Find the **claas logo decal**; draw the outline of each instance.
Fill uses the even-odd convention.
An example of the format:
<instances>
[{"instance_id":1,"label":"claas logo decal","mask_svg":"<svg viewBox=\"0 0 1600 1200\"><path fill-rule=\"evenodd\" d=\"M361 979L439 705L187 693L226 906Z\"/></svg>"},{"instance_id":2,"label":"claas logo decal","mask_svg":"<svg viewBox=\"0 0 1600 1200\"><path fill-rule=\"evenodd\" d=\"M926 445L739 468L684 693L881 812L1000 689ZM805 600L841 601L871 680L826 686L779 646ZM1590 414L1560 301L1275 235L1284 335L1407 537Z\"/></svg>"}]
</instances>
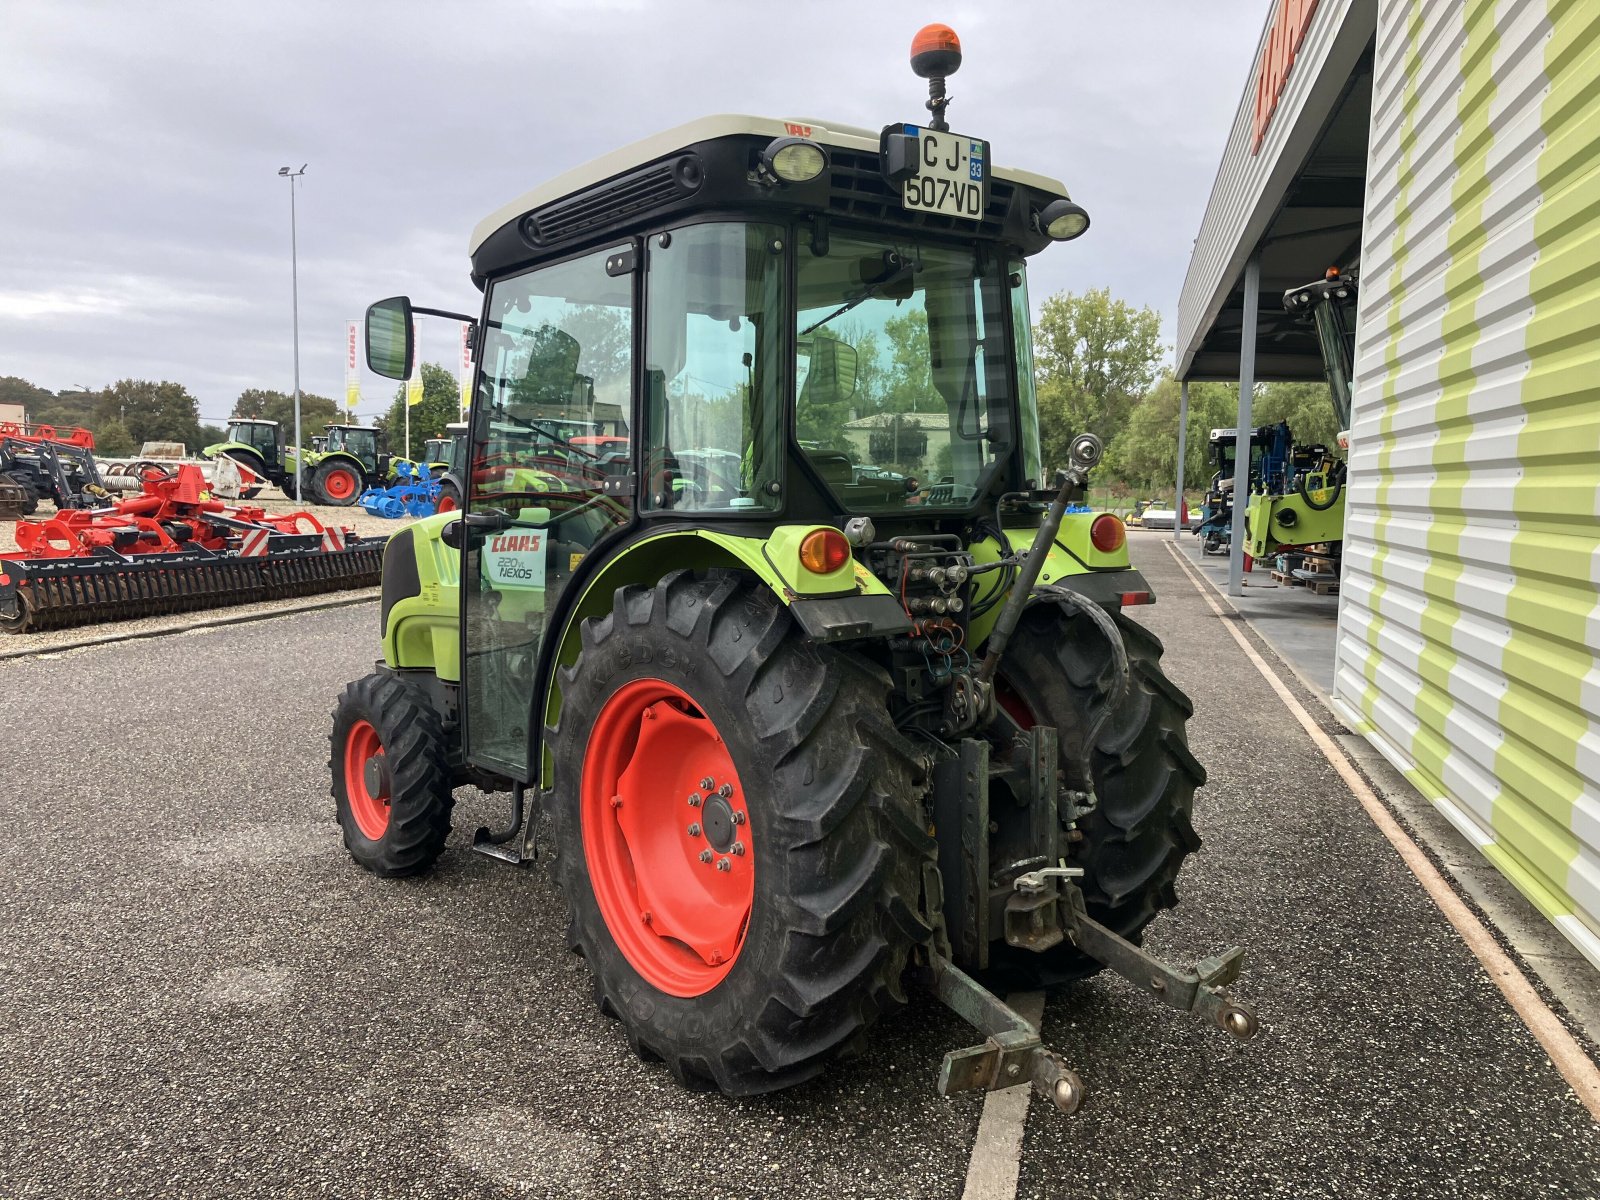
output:
<instances>
[{"instance_id":1,"label":"claas logo decal","mask_svg":"<svg viewBox=\"0 0 1600 1200\"><path fill-rule=\"evenodd\" d=\"M492 539L489 549L490 553L499 553L515 551L530 551L537 552L541 550L542 534L498 535Z\"/></svg>"},{"instance_id":2,"label":"claas logo decal","mask_svg":"<svg viewBox=\"0 0 1600 1200\"><path fill-rule=\"evenodd\" d=\"M485 547L482 557L482 574L486 581L502 586L532 588L544 588L546 574L544 533L536 531L497 534L491 537Z\"/></svg>"}]
</instances>

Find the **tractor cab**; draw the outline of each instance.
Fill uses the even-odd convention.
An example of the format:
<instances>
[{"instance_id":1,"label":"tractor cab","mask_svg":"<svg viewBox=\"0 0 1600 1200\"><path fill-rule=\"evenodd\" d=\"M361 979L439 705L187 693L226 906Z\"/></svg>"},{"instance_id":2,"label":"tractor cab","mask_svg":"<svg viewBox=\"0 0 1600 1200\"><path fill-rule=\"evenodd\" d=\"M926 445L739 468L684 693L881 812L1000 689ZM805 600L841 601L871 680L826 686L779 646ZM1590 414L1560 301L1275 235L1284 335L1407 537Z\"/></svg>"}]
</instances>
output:
<instances>
[{"instance_id":1,"label":"tractor cab","mask_svg":"<svg viewBox=\"0 0 1600 1200\"><path fill-rule=\"evenodd\" d=\"M235 418L229 420L227 427L227 440L255 451L265 463L278 463L280 454L280 427L278 422L270 420Z\"/></svg>"},{"instance_id":2,"label":"tractor cab","mask_svg":"<svg viewBox=\"0 0 1600 1200\"><path fill-rule=\"evenodd\" d=\"M999 165L988 141L949 129L944 78L961 63L956 34L935 24L913 40L912 67L927 83L927 117L871 129L794 117L710 116L646 138L536 187L489 214L470 236L471 276L484 295L478 318L389 298L366 313L367 364L386 379L411 375L418 314L471 322L475 384L461 464L441 481L440 510L389 539L383 591L384 663L342 696L332 731L333 796L352 856L381 875L427 870L444 847L454 786L510 791L507 826L477 831L476 850L518 865L531 859L539 809L549 814L576 946L632 1039L685 1078L743 1095L800 1083L898 1002L909 965L991 1040L946 1057L943 1092L1027 1082L1071 1112L1082 1083L972 972L1045 986L1109 967L1243 1039L1256 1019L1224 991L1239 967L1236 950L1189 972L1167 967L1127 941L1169 904L1181 860L1199 844L1188 817L1203 771L1185 746L1188 700L1159 671L1160 643L1126 614L1153 597L1129 559L1122 520L1079 504L1104 447L1092 433L1071 438L1064 463L1042 461L1027 285L1029 259L1088 230L1089 216L1055 179Z\"/></svg>"},{"instance_id":3,"label":"tractor cab","mask_svg":"<svg viewBox=\"0 0 1600 1200\"><path fill-rule=\"evenodd\" d=\"M370 473L379 473L379 434L375 427L331 424L326 426L325 442L321 449L326 453L341 451L357 458Z\"/></svg>"},{"instance_id":4,"label":"tractor cab","mask_svg":"<svg viewBox=\"0 0 1600 1200\"><path fill-rule=\"evenodd\" d=\"M435 474L441 473L448 468L452 439L445 437L426 439L422 459L423 465Z\"/></svg>"}]
</instances>

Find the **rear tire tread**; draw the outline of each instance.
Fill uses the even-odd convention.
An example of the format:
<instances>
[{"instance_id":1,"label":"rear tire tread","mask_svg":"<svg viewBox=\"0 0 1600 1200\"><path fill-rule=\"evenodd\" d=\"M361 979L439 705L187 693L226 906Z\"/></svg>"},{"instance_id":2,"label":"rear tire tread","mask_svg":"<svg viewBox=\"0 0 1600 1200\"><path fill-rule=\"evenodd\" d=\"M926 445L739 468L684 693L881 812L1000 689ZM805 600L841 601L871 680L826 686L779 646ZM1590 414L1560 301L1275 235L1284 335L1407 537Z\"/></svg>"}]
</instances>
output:
<instances>
[{"instance_id":1,"label":"rear tire tread","mask_svg":"<svg viewBox=\"0 0 1600 1200\"><path fill-rule=\"evenodd\" d=\"M568 939L595 972L597 1006L608 1015L620 1015L636 1054L663 1059L676 1080L706 1079L725 1092L744 1096L780 1089L816 1076L832 1058L860 1047L865 1029L906 1001L901 979L914 946L926 943L932 931L920 912L921 864L932 857L934 841L920 832L921 763L888 721L888 679L835 652L801 642L783 606L730 572L680 572L649 587L620 588L611 614L584 622L578 662L561 671L562 717L546 732L556 763L554 819L561 877L572 913ZM637 976L611 941L588 884L577 798L585 723L606 699L622 643L636 643L647 625L656 641L712 667L696 681L701 688L726 687L749 719L748 732L770 765L773 816L761 844L782 846L790 894L763 889L758 868L756 911L769 910L762 936L774 945L775 971L765 979L736 967L711 993L686 1000L657 992ZM713 998L737 1007L737 1021L694 1020ZM628 998L643 993L649 1004L630 1008ZM563 724L579 728L577 738L563 738Z\"/></svg>"}]
</instances>

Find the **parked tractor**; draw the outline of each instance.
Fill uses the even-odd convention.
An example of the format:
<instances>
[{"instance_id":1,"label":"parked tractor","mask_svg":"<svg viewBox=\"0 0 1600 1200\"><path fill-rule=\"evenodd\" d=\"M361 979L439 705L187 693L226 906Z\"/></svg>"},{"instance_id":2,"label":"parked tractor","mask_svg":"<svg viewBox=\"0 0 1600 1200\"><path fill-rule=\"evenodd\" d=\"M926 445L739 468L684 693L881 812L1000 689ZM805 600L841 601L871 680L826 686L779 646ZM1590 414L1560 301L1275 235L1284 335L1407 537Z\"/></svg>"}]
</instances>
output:
<instances>
[{"instance_id":1,"label":"parked tractor","mask_svg":"<svg viewBox=\"0 0 1600 1200\"><path fill-rule=\"evenodd\" d=\"M1145 926L1176 901L1179 869L1200 844L1190 813L1205 772L1187 747L1188 698L1161 670L1162 643L1129 615L1154 597L1129 560L1122 521L1078 506L1102 445L1085 432L1053 480L1041 460L1026 284L1029 259L1090 225L1060 182L995 165L988 142L949 132L944 82L961 58L953 32L933 25L916 35L912 66L930 82L929 121L874 130L744 116L713 116L659 134L551 181L492 213L471 236L471 274L483 291L461 510L423 519L391 538L384 561L381 665L340 695L331 732L332 799L351 857L380 876L429 870L445 848L457 786L510 793L504 827L477 830L472 848L513 865L533 862L546 813L573 946L594 976L598 1002L643 1059L661 1060L679 1081L743 1096L799 1084L851 1053L919 981L980 1030L982 1042L946 1055L937 1086L944 1094L1029 1083L1066 1112L1078 1107L1083 1081L992 988L1057 986L1111 967L1150 997L1248 1039L1257 1018L1226 990L1241 968L1237 948L1190 968L1170 965L1138 947ZM879 403L861 359L900 322L915 322L927 391L915 409L948 437L948 467L936 481L890 469L845 431ZM416 313L472 320L393 297L367 311L367 364L391 380L410 374ZM620 471L601 469L563 423L588 419L624 441Z\"/></svg>"},{"instance_id":2,"label":"parked tractor","mask_svg":"<svg viewBox=\"0 0 1600 1200\"><path fill-rule=\"evenodd\" d=\"M379 430L371 426L328 424L323 434L312 438L312 449L306 453L303 471L299 470L299 452L293 447L284 448L278 421L236 417L228 423L228 440L205 448L204 453L209 459L225 454L259 477L270 481L290 498L337 506L352 506L367 487L382 486L389 475L389 456L381 450ZM260 491L259 487L243 494L249 500Z\"/></svg>"},{"instance_id":3,"label":"parked tractor","mask_svg":"<svg viewBox=\"0 0 1600 1200\"><path fill-rule=\"evenodd\" d=\"M295 456L293 449L288 453L289 465L285 465L278 422L264 419L233 418L228 421L226 441L206 446L201 453L208 459L229 457L260 480L270 481L292 499L296 497L293 467ZM240 493L242 499L255 499L265 484L257 484Z\"/></svg>"},{"instance_id":4,"label":"parked tractor","mask_svg":"<svg viewBox=\"0 0 1600 1200\"><path fill-rule=\"evenodd\" d=\"M41 499L50 501L59 511L107 503L111 497L95 463L93 434L85 428L59 429L48 424L0 423L0 481L15 485L16 491L8 490L8 498L24 516L35 512Z\"/></svg>"},{"instance_id":5,"label":"parked tractor","mask_svg":"<svg viewBox=\"0 0 1600 1200\"><path fill-rule=\"evenodd\" d=\"M1325 445L1296 446L1286 426L1282 427L1289 445L1280 452L1288 467L1280 476L1263 480L1261 488L1253 492L1247 514L1247 552L1258 559L1286 549L1315 547L1336 578L1344 525L1344 489L1347 463ZM1324 362L1325 372L1340 430L1347 431L1350 423L1357 286L1355 278L1331 268L1324 279L1284 293L1283 306L1316 329Z\"/></svg>"}]
</instances>

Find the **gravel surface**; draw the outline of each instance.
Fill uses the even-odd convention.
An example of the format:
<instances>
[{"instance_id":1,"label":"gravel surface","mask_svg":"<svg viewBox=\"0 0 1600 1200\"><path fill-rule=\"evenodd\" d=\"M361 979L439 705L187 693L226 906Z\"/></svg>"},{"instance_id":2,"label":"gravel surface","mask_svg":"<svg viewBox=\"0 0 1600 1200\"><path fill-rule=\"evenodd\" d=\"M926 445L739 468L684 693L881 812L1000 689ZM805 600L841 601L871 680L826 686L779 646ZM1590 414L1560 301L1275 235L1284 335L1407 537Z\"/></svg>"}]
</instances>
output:
<instances>
[{"instance_id":1,"label":"gravel surface","mask_svg":"<svg viewBox=\"0 0 1600 1200\"><path fill-rule=\"evenodd\" d=\"M0 906L10 936L0 941L0 1197L154 1196L591 1197L630 1196L958 1197L982 1101L938 1099L933 1088L941 1054L976 1039L928 998L876 1031L867 1054L808 1087L753 1102L687 1092L631 1054L618 1026L595 1011L584 964L565 950L565 911L546 860L520 872L467 852L473 827L501 821L503 800L461 791L450 851L424 880L384 882L355 869L342 849L327 793L327 717L341 684L367 671L377 650L375 603L0 663L0 719L27 764L0 796ZM1208 844L1179 883L1185 902L1150 931L1155 950L1197 956L1238 940L1249 953L1241 994L1257 1002L1265 1031L1243 1048L1102 978L1066 990L1046 1010L1045 1035L1085 1076L1089 1098L1074 1119L1034 1102L1022 1154L1023 1196L1585 1196L1600 1193L1600 1137L1519 1022L1159 546L1136 551L1163 601L1144 615L1169 643L1168 668L1198 703L1190 735L1212 774L1195 819Z\"/></svg>"}]
</instances>

